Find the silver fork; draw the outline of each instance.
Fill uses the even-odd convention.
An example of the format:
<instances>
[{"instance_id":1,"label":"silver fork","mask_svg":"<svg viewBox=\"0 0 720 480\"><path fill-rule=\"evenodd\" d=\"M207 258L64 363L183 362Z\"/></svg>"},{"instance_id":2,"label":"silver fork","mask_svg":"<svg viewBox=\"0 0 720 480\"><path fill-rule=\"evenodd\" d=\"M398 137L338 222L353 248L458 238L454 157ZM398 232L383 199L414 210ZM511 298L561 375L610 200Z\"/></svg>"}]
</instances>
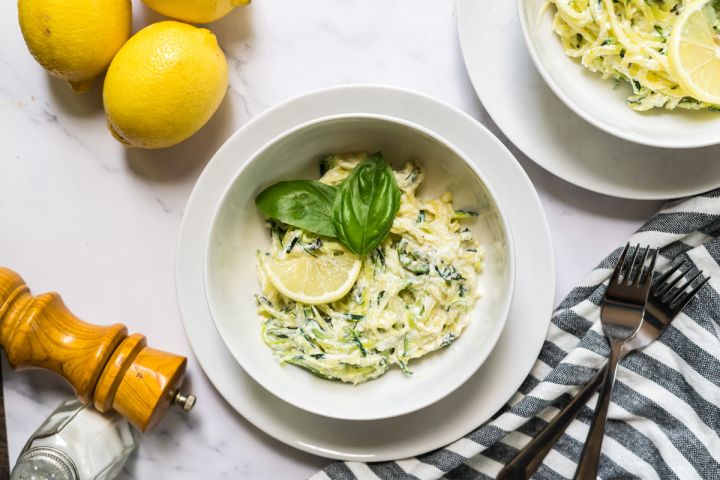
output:
<instances>
[{"instance_id":1,"label":"silver fork","mask_svg":"<svg viewBox=\"0 0 720 480\"><path fill-rule=\"evenodd\" d=\"M698 286L688 289L703 272L698 273L679 287L678 282L686 276L687 271L684 267L690 263L686 260L665 272L653 281L653 287L649 296L642 325L637 334L623 346L621 358L632 351L643 348L657 339L665 328L710 279L705 277ZM522 480L529 479L566 429L596 391L600 388L608 365L604 365L594 376L560 412L524 447L516 455L499 473L496 480ZM679 275L673 279L673 275L679 271ZM679 298L678 294L686 294Z\"/></svg>"},{"instance_id":2,"label":"silver fork","mask_svg":"<svg viewBox=\"0 0 720 480\"><path fill-rule=\"evenodd\" d=\"M646 247L640 256L641 247L637 244L630 264L625 261L630 246L626 245L611 278L603 300L600 316L603 330L609 342L611 351L601 391L576 473L574 479L596 479L605 428L606 420L618 365L624 344L638 332L641 326L649 292L652 284L652 277L657 256L657 251L653 251L649 268L643 269L651 248Z\"/></svg>"},{"instance_id":3,"label":"silver fork","mask_svg":"<svg viewBox=\"0 0 720 480\"><path fill-rule=\"evenodd\" d=\"M703 271L701 270L680 286L677 285L685 276L687 271L683 268L690 263L687 259L664 273L653 282L655 286L652 290L646 306L644 321L653 327L661 330L691 301L710 279L710 277L703 278L696 287L691 287L697 279L702 277ZM640 335L640 331L628 344L632 346L636 344L641 348L654 340L657 336L651 338L646 342L646 335ZM678 270L680 273L674 280L670 280ZM688 292L688 286L692 288Z\"/></svg>"},{"instance_id":4,"label":"silver fork","mask_svg":"<svg viewBox=\"0 0 720 480\"><path fill-rule=\"evenodd\" d=\"M695 288L690 288L701 275L702 270L678 287L681 279L685 278L690 262L687 260L669 269L653 281L653 287L648 298L643 323L637 334L623 346L622 358L632 351L644 348L657 339L665 328L705 285L711 278L705 278ZM524 447L516 455L499 473L496 480L528 480L573 420L601 385L607 366L605 365L594 376L560 412ZM673 278L678 271L678 276Z\"/></svg>"}]
</instances>

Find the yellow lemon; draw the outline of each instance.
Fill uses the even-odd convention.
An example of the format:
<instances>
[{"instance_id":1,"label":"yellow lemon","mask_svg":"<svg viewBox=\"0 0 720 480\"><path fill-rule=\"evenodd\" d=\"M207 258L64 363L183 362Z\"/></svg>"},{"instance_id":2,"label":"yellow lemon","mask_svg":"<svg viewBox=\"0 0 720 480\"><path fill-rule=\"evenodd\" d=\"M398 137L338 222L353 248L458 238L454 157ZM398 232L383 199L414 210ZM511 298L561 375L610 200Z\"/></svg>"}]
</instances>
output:
<instances>
[{"instance_id":1,"label":"yellow lemon","mask_svg":"<svg viewBox=\"0 0 720 480\"><path fill-rule=\"evenodd\" d=\"M714 27L717 22L716 14L711 0L701 1L686 4L674 27L669 40L668 53L668 58L672 73L684 91L696 99L713 104L720 105L720 37Z\"/></svg>"},{"instance_id":2,"label":"yellow lemon","mask_svg":"<svg viewBox=\"0 0 720 480\"><path fill-rule=\"evenodd\" d=\"M136 33L119 51L109 67L104 84L103 99L109 129L118 140L129 146L148 148L162 148L174 145L190 137L208 121L217 109L226 93L228 78L228 69L225 57L217 42L216 38L209 30L174 21L164 21L149 26Z\"/></svg>"},{"instance_id":3,"label":"yellow lemon","mask_svg":"<svg viewBox=\"0 0 720 480\"><path fill-rule=\"evenodd\" d=\"M358 277L362 264L361 259L338 244L333 243L333 247L319 250L310 253L299 249L280 258L262 259L262 265L271 283L284 295L298 302L309 305L329 303L345 296L351 289Z\"/></svg>"},{"instance_id":4,"label":"yellow lemon","mask_svg":"<svg viewBox=\"0 0 720 480\"><path fill-rule=\"evenodd\" d=\"M89 89L93 79L105 70L118 50L130 36L132 16L130 0L18 0L18 13L21 30L29 50L38 62L53 75L67 81L75 92L83 92Z\"/></svg>"},{"instance_id":5,"label":"yellow lemon","mask_svg":"<svg viewBox=\"0 0 720 480\"><path fill-rule=\"evenodd\" d=\"M250 3L250 0L142 0L146 5L157 12L170 17L192 23L210 23L223 17L227 14L234 8L240 5L246 5Z\"/></svg>"}]
</instances>

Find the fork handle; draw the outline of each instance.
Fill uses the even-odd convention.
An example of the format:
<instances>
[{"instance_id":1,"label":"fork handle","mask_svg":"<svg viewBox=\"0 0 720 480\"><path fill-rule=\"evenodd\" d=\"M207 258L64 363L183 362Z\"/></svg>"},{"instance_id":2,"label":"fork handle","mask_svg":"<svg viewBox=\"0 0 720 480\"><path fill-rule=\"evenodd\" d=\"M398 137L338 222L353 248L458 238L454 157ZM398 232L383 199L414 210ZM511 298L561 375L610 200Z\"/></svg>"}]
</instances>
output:
<instances>
[{"instance_id":1,"label":"fork handle","mask_svg":"<svg viewBox=\"0 0 720 480\"><path fill-rule=\"evenodd\" d=\"M521 450L516 455L498 474L496 480L525 480L530 478L570 424L589 400L600 387L605 375L606 365L592 377L566 406Z\"/></svg>"},{"instance_id":2,"label":"fork handle","mask_svg":"<svg viewBox=\"0 0 720 480\"><path fill-rule=\"evenodd\" d=\"M576 473L574 479L579 480L595 479L597 476L608 411L618 365L622 349L623 342L612 341L611 344L611 353L605 373L601 391L587 437L581 455Z\"/></svg>"}]
</instances>

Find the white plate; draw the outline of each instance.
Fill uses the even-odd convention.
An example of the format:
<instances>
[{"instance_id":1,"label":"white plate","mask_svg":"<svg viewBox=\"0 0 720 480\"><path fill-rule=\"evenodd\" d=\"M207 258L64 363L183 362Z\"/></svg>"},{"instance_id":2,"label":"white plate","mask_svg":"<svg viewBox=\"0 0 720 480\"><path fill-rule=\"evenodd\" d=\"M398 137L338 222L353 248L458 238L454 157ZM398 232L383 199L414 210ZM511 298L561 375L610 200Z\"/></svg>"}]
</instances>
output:
<instances>
[{"instance_id":1,"label":"white plate","mask_svg":"<svg viewBox=\"0 0 720 480\"><path fill-rule=\"evenodd\" d=\"M457 14L460 41L467 69L477 94L493 120L515 145L538 164L558 176L572 183L597 192L620 197L638 199L663 199L687 196L720 187L720 146L685 150L653 148L626 141L608 134L588 123L568 109L547 86L533 65L525 44L515 2L504 0L457 0ZM563 55L556 60L573 68L572 61Z\"/></svg>"},{"instance_id":2,"label":"white plate","mask_svg":"<svg viewBox=\"0 0 720 480\"><path fill-rule=\"evenodd\" d=\"M186 207L179 240L176 276L178 300L187 335L198 361L221 395L248 420L273 437L299 449L331 458L367 461L378 461L401 458L426 452L450 443L489 419L510 397L523 381L536 358L545 338L554 301L555 269L550 234L540 201L526 174L508 152L504 161L488 166L482 144L475 139L486 130L466 114L423 95L393 88L374 86L348 86L322 90L299 97L271 109L251 121L234 135L238 146L235 157L218 154L207 166L196 185ZM486 175L506 213L513 233L516 253L516 288L506 326L493 352L476 374L448 397L426 408L405 416L376 421L348 421L319 416L294 407L273 396L245 373L225 346L213 325L204 294L203 276L204 248L212 218L211 214L238 168L269 140L295 125L323 116L347 113L356 112L403 117L433 130L461 149ZM505 148L495 139L496 147Z\"/></svg>"},{"instance_id":3,"label":"white plate","mask_svg":"<svg viewBox=\"0 0 720 480\"><path fill-rule=\"evenodd\" d=\"M456 147L423 126L390 116L353 113L319 118L297 126L270 141L251 158L239 165L229 187L212 213L214 220L206 245L205 283L208 302L215 325L229 350L248 374L277 397L297 407L319 415L349 420L367 420L394 417L412 412L438 401L462 385L485 361L501 334L510 306L514 284L514 252L510 231L491 184L481 170ZM413 375L406 375L398 368L393 368L377 379L357 385L324 380L303 369L279 363L261 339L261 323L255 300L259 287L255 266L257 249L268 249L270 242L264 218L253 201L263 188L280 180L318 177L318 160L332 152L379 151L399 169L411 159L424 167L425 178L418 192L420 198L438 198L446 191L452 192L455 207L477 210L481 215L463 224L470 227L485 253L484 268L477 284L482 296L468 314L472 319L461 336L447 348L409 363ZM507 152L487 130L480 130L475 142L484 150L487 165L512 160ZM213 163L237 162L244 140L243 135L235 135L217 152Z\"/></svg>"},{"instance_id":4,"label":"white plate","mask_svg":"<svg viewBox=\"0 0 720 480\"><path fill-rule=\"evenodd\" d=\"M520 23L529 51L535 65L548 85L563 102L576 113L595 126L615 136L646 145L667 148L690 148L720 144L720 113L713 111L690 111L679 108L673 111L658 109L646 112L637 112L630 109L625 100L632 92L628 82L620 82L614 90L612 80L603 80L600 74L590 72L577 61L567 57L557 36L552 30L554 7L546 8L547 0L517 0Z\"/></svg>"}]
</instances>

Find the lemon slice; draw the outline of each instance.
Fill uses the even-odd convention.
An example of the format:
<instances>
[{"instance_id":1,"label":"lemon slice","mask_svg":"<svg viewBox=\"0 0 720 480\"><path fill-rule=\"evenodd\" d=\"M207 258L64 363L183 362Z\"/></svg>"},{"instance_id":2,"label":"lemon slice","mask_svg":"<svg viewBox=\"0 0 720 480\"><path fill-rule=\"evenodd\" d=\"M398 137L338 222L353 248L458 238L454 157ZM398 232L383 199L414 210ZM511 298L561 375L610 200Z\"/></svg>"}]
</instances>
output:
<instances>
[{"instance_id":1,"label":"lemon slice","mask_svg":"<svg viewBox=\"0 0 720 480\"><path fill-rule=\"evenodd\" d=\"M711 1L700 1L687 4L674 26L670 39L668 51L668 58L671 70L675 79L688 94L698 100L720 105L720 38L713 28L716 21L716 16Z\"/></svg>"},{"instance_id":2,"label":"lemon slice","mask_svg":"<svg viewBox=\"0 0 720 480\"><path fill-rule=\"evenodd\" d=\"M340 299L350 291L358 276L361 266L361 259L337 243L312 252L297 249L297 253L278 258L265 259L263 267L270 281L280 292L291 299L304 304L324 304Z\"/></svg>"}]
</instances>

